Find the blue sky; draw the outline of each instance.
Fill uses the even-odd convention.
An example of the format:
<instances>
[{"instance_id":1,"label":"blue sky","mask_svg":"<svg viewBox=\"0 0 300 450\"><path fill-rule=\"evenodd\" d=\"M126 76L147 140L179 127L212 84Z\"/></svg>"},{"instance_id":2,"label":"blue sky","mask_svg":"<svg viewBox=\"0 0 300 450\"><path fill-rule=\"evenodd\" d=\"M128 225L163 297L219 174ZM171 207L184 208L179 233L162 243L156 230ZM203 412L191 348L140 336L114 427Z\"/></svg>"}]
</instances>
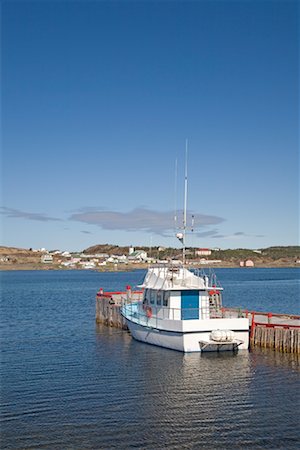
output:
<instances>
[{"instance_id":1,"label":"blue sky","mask_svg":"<svg viewBox=\"0 0 300 450\"><path fill-rule=\"evenodd\" d=\"M80 250L99 243L178 246L174 234L174 209L183 207L185 140L189 140L188 165L188 223L195 214L195 228L186 245L227 248L259 248L275 245L299 245L299 3L295 1L246 1L239 1L6 1L2 1L2 71L1 75L2 131L2 245ZM177 192L175 196L175 159L178 163Z\"/></svg>"}]
</instances>

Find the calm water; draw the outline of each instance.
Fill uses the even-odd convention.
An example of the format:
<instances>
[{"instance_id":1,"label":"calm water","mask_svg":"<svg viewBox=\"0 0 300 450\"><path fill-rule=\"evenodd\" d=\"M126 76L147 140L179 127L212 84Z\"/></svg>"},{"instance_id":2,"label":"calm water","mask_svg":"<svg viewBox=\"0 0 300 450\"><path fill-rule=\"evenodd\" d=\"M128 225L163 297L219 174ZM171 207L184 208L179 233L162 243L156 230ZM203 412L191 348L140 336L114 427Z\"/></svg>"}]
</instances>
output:
<instances>
[{"instance_id":1,"label":"calm water","mask_svg":"<svg viewBox=\"0 0 300 450\"><path fill-rule=\"evenodd\" d=\"M2 347L1 364L1 449L157 449L161 447L172 449L298 449L300 444L299 417L299 368L296 356L257 350L234 356L230 354L184 354L139 343L132 340L128 333L95 325L95 292L101 287L107 290L123 289L126 284L136 285L142 280L143 272L108 274L77 271L37 272L1 272L2 302L0 322ZM217 273L226 291L225 300L226 305L266 311L299 313L299 269L219 269Z\"/></svg>"}]
</instances>

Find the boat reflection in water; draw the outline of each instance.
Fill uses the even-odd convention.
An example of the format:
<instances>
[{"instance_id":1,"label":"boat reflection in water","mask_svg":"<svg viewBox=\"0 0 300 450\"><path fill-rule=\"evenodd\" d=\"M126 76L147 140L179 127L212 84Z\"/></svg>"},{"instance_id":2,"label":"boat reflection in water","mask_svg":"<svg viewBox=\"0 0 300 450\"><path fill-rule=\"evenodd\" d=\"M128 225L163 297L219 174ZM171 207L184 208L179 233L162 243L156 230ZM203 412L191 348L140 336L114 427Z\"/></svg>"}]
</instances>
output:
<instances>
[{"instance_id":1,"label":"boat reflection in water","mask_svg":"<svg viewBox=\"0 0 300 450\"><path fill-rule=\"evenodd\" d=\"M135 413L141 417L142 423L147 424L142 442L140 435L138 444L146 448L157 448L161 446L168 448L222 448L221 443L227 444L232 440L228 434L234 433L241 444L246 442L247 438L243 437L244 431L248 436L248 431L244 428L253 418L253 403L251 399L251 376L249 352L242 352L238 355L227 352L213 353L181 353L167 350L163 352L158 348L149 345L147 352L138 350L144 347L133 341L132 350L135 354L135 358L140 358L144 373L138 372L135 383L135 396L137 403L135 407Z\"/></svg>"},{"instance_id":2,"label":"boat reflection in water","mask_svg":"<svg viewBox=\"0 0 300 450\"><path fill-rule=\"evenodd\" d=\"M127 412L130 421L138 420L144 431L134 431L132 436L134 444L143 448L157 448L162 447L176 449L187 448L202 449L249 448L253 449L264 448L282 448L286 440L285 432L288 433L291 443L295 442L297 434L297 418L291 415L291 409L295 409L293 389L296 381L296 372L290 371L288 359L287 365L280 368L285 371L285 385L281 386L282 374L276 365L274 352L241 352L234 354L229 352L211 353L181 353L168 350L162 351L156 346L147 346L147 350L137 342L133 341L128 354L128 364L132 364L132 360L141 362L134 365L135 375L130 388L130 379L127 385L134 400L133 410ZM278 424L278 414L283 414L289 417L289 421Z\"/></svg>"}]
</instances>

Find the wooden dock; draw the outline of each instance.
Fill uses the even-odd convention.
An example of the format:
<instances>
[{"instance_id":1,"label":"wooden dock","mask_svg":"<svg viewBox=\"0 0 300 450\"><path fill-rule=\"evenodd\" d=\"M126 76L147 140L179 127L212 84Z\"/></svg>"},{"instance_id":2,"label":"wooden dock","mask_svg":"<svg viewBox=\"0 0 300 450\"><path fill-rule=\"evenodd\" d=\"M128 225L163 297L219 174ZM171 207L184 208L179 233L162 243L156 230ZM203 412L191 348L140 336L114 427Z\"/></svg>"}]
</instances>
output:
<instances>
[{"instance_id":1,"label":"wooden dock","mask_svg":"<svg viewBox=\"0 0 300 450\"><path fill-rule=\"evenodd\" d=\"M300 354L300 316L285 314L275 314L263 312L257 312L233 308L221 308L220 313L221 317L248 317L250 326L250 348L257 347L270 348L280 352ZM101 288L96 296L96 322L104 324L110 327L114 327L126 330L128 329L125 320L122 316L120 311L122 302L122 299L129 299L134 302L142 298L143 291L132 291L128 285L127 290L123 292L105 292Z\"/></svg>"},{"instance_id":2,"label":"wooden dock","mask_svg":"<svg viewBox=\"0 0 300 450\"><path fill-rule=\"evenodd\" d=\"M274 349L274 350L286 353L293 353L300 354L300 316L266 313L252 313L251 316L250 341L250 346L255 348L255 346Z\"/></svg>"},{"instance_id":3,"label":"wooden dock","mask_svg":"<svg viewBox=\"0 0 300 450\"><path fill-rule=\"evenodd\" d=\"M132 291L128 285L126 292L104 292L103 289L100 289L96 296L96 322L104 324L111 327L121 328L122 329L127 330L126 320L122 316L120 311L122 303L122 298L130 298L132 302L140 299L143 293L142 291Z\"/></svg>"}]
</instances>

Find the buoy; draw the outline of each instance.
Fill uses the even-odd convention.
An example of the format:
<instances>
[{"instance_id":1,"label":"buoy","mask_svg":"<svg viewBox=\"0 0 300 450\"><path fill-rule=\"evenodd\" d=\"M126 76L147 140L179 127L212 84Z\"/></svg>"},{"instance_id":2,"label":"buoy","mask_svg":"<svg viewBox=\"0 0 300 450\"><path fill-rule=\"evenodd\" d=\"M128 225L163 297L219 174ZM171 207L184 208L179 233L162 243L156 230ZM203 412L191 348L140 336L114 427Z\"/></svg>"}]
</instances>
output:
<instances>
[{"instance_id":1,"label":"buoy","mask_svg":"<svg viewBox=\"0 0 300 450\"><path fill-rule=\"evenodd\" d=\"M210 296L214 295L219 294L219 291L215 290L210 290L209 293Z\"/></svg>"},{"instance_id":2,"label":"buoy","mask_svg":"<svg viewBox=\"0 0 300 450\"><path fill-rule=\"evenodd\" d=\"M221 330L217 329L219 330L213 330L210 335L211 340L218 342L230 342L234 339L235 335L233 331L231 330Z\"/></svg>"}]
</instances>

